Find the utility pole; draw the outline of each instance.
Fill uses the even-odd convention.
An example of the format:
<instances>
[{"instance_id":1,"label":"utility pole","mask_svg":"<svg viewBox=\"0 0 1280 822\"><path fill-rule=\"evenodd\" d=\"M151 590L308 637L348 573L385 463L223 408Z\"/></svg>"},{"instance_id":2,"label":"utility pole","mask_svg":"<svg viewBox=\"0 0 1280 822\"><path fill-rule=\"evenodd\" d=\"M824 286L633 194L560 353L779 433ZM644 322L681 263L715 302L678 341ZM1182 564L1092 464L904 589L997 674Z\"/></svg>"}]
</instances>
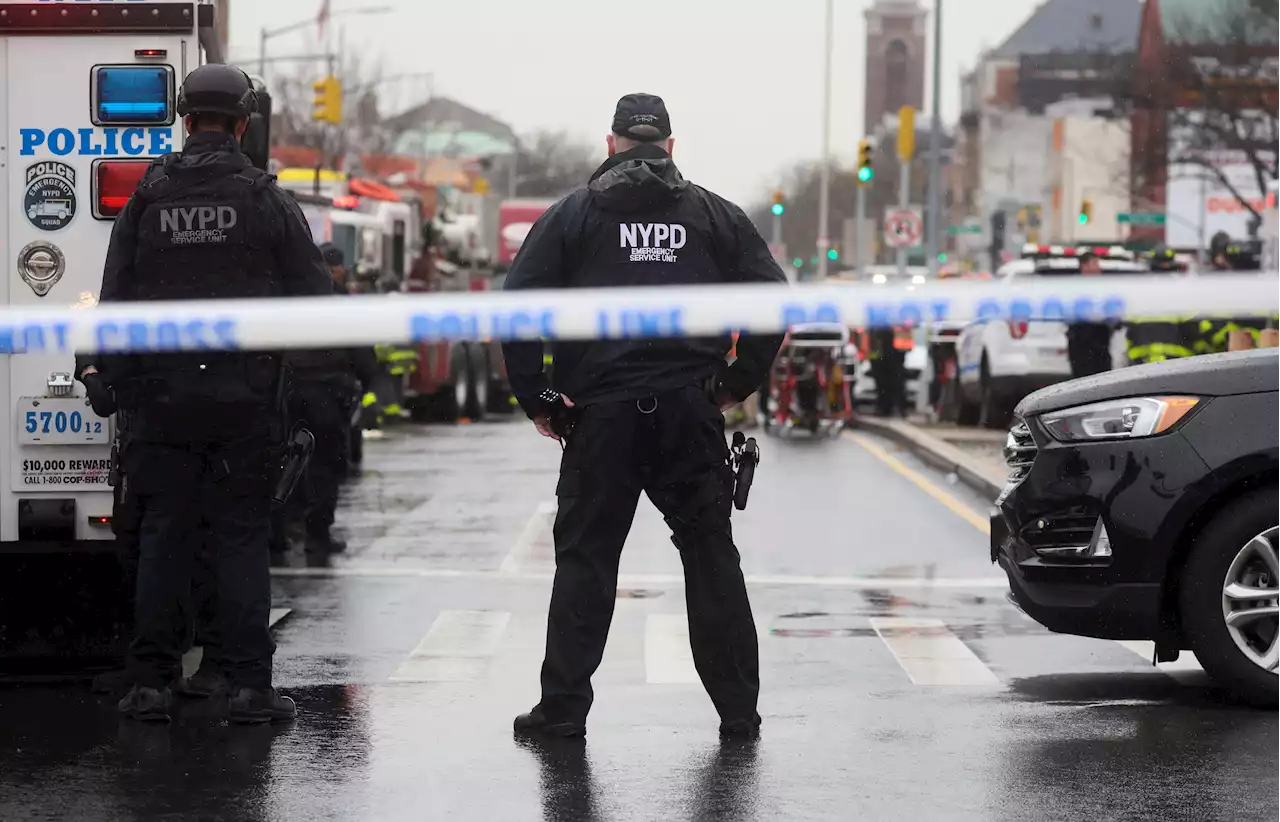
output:
<instances>
[{"instance_id":1,"label":"utility pole","mask_svg":"<svg viewBox=\"0 0 1280 822\"><path fill-rule=\"evenodd\" d=\"M940 108L942 15L943 0L935 0L932 81L932 120L930 138L929 178L926 261L931 276L937 276L938 260L942 238L940 159L941 151L941 112Z\"/></svg>"},{"instance_id":2,"label":"utility pole","mask_svg":"<svg viewBox=\"0 0 1280 822\"><path fill-rule=\"evenodd\" d=\"M866 213L866 185L859 182L856 193L855 216L855 260L854 264L857 277L862 277L864 270L864 245L869 244L870 238L866 236L864 229Z\"/></svg>"},{"instance_id":3,"label":"utility pole","mask_svg":"<svg viewBox=\"0 0 1280 822\"><path fill-rule=\"evenodd\" d=\"M899 111L897 150L900 165L899 196L899 208L905 212L910 207L910 173L915 144L915 112L912 107L904 106ZM898 247L896 254L896 260L899 277L905 277L907 268L907 247Z\"/></svg>"},{"instance_id":4,"label":"utility pole","mask_svg":"<svg viewBox=\"0 0 1280 822\"><path fill-rule=\"evenodd\" d=\"M830 180L831 174L830 139L831 97L834 0L826 0L825 7L823 98L822 105L822 161L820 182L817 242L817 280L824 281L828 274L828 259L827 254L831 244L828 235L830 203Z\"/></svg>"}]
</instances>

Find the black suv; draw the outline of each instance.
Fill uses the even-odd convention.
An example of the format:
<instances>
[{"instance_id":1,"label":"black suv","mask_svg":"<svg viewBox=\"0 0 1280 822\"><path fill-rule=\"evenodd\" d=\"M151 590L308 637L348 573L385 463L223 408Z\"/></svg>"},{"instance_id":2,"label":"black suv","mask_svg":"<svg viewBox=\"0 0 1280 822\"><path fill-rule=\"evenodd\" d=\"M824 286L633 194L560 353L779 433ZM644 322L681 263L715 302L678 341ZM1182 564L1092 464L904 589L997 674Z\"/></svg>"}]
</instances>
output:
<instances>
[{"instance_id":1,"label":"black suv","mask_svg":"<svg viewBox=\"0 0 1280 822\"><path fill-rule=\"evenodd\" d=\"M1280 371L1277 348L1203 356L1127 368L1046 388L1029 395L1018 405L1004 454L1012 472L991 516L991 558L1007 572L1015 605L1052 631L1102 638L1155 640L1157 660L1170 661L1189 648L1210 675L1255 704L1277 705L1278 503L1278 387Z\"/></svg>"}]
</instances>

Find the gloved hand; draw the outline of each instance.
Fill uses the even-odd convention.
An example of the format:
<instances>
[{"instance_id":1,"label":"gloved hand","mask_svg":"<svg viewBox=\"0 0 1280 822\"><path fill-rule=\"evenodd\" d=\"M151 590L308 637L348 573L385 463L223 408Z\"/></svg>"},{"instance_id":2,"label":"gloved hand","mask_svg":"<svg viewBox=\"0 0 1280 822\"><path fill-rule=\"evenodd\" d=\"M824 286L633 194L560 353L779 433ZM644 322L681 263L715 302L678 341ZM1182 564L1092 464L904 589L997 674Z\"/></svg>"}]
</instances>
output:
<instances>
[{"instance_id":1,"label":"gloved hand","mask_svg":"<svg viewBox=\"0 0 1280 822\"><path fill-rule=\"evenodd\" d=\"M94 413L101 417L109 417L118 409L114 393L99 373L92 373L82 376L82 382L85 386L87 396Z\"/></svg>"}]
</instances>

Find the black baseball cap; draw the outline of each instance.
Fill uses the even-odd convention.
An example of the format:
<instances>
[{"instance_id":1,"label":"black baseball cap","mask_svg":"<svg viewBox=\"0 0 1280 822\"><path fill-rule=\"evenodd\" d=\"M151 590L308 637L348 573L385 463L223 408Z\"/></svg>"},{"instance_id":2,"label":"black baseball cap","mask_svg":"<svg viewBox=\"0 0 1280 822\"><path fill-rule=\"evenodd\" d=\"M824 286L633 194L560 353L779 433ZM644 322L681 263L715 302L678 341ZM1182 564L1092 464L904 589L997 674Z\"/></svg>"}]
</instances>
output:
<instances>
[{"instance_id":1,"label":"black baseball cap","mask_svg":"<svg viewBox=\"0 0 1280 822\"><path fill-rule=\"evenodd\" d=\"M331 243L325 243L320 246L320 250L325 263L330 266L345 266L345 261L344 254L341 248Z\"/></svg>"},{"instance_id":2,"label":"black baseball cap","mask_svg":"<svg viewBox=\"0 0 1280 822\"><path fill-rule=\"evenodd\" d=\"M642 142L656 142L668 139L672 133L669 114L662 98L652 94L637 93L624 96L618 102L612 126L612 133Z\"/></svg>"}]
</instances>

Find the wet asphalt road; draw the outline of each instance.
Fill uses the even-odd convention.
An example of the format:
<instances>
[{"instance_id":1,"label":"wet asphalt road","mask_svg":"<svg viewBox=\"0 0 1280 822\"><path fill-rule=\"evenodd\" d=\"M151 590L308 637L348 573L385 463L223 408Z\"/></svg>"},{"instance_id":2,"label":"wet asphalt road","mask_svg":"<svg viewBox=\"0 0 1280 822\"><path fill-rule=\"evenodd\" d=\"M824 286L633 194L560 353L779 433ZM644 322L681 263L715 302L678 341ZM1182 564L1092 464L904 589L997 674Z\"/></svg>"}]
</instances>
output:
<instances>
[{"instance_id":1,"label":"wet asphalt road","mask_svg":"<svg viewBox=\"0 0 1280 822\"><path fill-rule=\"evenodd\" d=\"M987 560L984 503L881 441L853 434L829 441L767 441L750 508L734 518L761 637L763 737L757 744L720 745L713 711L693 673L684 630L680 564L660 518L644 500L624 556L619 601L585 743L527 746L513 742L509 720L535 702L552 560L550 529L558 448L521 423L402 429L366 443L366 474L348 486L339 518L352 547L331 569L283 568L274 579L275 606L292 609L277 626L276 684L299 701L300 719L288 728L228 728L216 704L184 703L172 727L146 727L117 721L112 701L76 687L0 689L0 820L539 820L1276 820L1278 716L1233 706L1191 664L1153 669L1134 649L1112 642L1048 634L1004 601L1006 587Z\"/></svg>"}]
</instances>

